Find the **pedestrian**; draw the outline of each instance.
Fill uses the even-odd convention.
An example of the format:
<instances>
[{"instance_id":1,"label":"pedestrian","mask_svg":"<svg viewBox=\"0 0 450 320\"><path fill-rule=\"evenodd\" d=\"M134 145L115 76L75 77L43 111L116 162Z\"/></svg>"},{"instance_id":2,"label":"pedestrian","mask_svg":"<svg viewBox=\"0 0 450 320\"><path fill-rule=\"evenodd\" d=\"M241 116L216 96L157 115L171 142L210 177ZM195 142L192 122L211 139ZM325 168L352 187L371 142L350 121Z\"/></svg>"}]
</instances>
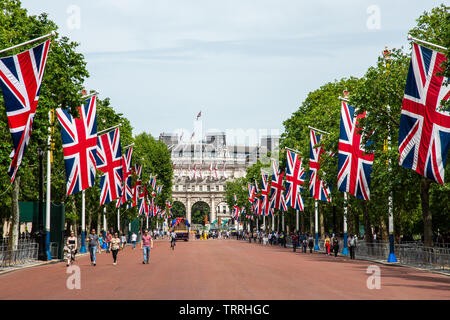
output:
<instances>
[{"instance_id":1,"label":"pedestrian","mask_svg":"<svg viewBox=\"0 0 450 320\"><path fill-rule=\"evenodd\" d=\"M170 237L171 247L173 251L176 243L176 234L173 230L170 234Z\"/></svg>"},{"instance_id":2,"label":"pedestrian","mask_svg":"<svg viewBox=\"0 0 450 320\"><path fill-rule=\"evenodd\" d=\"M309 234L308 240L308 244L310 251L311 254L312 252L312 251L314 244L314 240L312 236L310 235Z\"/></svg>"},{"instance_id":3,"label":"pedestrian","mask_svg":"<svg viewBox=\"0 0 450 320\"><path fill-rule=\"evenodd\" d=\"M348 240L348 246L350 250L350 259L355 259L356 241L357 243L357 241L354 235L352 234L350 238Z\"/></svg>"},{"instance_id":4,"label":"pedestrian","mask_svg":"<svg viewBox=\"0 0 450 320\"><path fill-rule=\"evenodd\" d=\"M339 250L339 240L337 236L338 235L334 235L332 239L332 243L333 249L335 256L336 258Z\"/></svg>"},{"instance_id":5,"label":"pedestrian","mask_svg":"<svg viewBox=\"0 0 450 320\"><path fill-rule=\"evenodd\" d=\"M329 255L330 253L331 241L328 234L327 233L325 240L325 251L326 255Z\"/></svg>"},{"instance_id":6,"label":"pedestrian","mask_svg":"<svg viewBox=\"0 0 450 320\"><path fill-rule=\"evenodd\" d=\"M133 250L135 249L136 245L137 236L134 231L131 236L131 242Z\"/></svg>"},{"instance_id":7,"label":"pedestrian","mask_svg":"<svg viewBox=\"0 0 450 320\"><path fill-rule=\"evenodd\" d=\"M298 237L296 233L293 233L291 236L293 248L293 252L296 252Z\"/></svg>"},{"instance_id":8,"label":"pedestrian","mask_svg":"<svg viewBox=\"0 0 450 320\"><path fill-rule=\"evenodd\" d=\"M91 265L96 266L96 255L97 249L99 245L99 239L96 233L95 229L92 229L91 234L89 234L87 239L89 248L91 263Z\"/></svg>"},{"instance_id":9,"label":"pedestrian","mask_svg":"<svg viewBox=\"0 0 450 320\"><path fill-rule=\"evenodd\" d=\"M149 264L149 260L150 248L153 248L153 242L152 237L149 233L147 229L146 228L143 237L142 235L141 244L141 249L143 249L143 264Z\"/></svg>"},{"instance_id":10,"label":"pedestrian","mask_svg":"<svg viewBox=\"0 0 450 320\"><path fill-rule=\"evenodd\" d=\"M125 246L127 241L126 242L126 238L124 234L122 232L122 235L120 239L121 241L121 249L123 250Z\"/></svg>"},{"instance_id":11,"label":"pedestrian","mask_svg":"<svg viewBox=\"0 0 450 320\"><path fill-rule=\"evenodd\" d=\"M116 265L117 263L117 255L121 245L121 240L119 237L118 232L116 232L115 231L114 236L111 240L111 250L113 258L113 265Z\"/></svg>"},{"instance_id":12,"label":"pedestrian","mask_svg":"<svg viewBox=\"0 0 450 320\"><path fill-rule=\"evenodd\" d=\"M103 251L102 250L104 239L102 234L101 232L98 236L99 238L99 243L98 252L99 254Z\"/></svg>"},{"instance_id":13,"label":"pedestrian","mask_svg":"<svg viewBox=\"0 0 450 320\"><path fill-rule=\"evenodd\" d=\"M307 236L303 234L302 237L302 245L303 253L306 253L307 251L308 242L306 237Z\"/></svg>"},{"instance_id":14,"label":"pedestrian","mask_svg":"<svg viewBox=\"0 0 450 320\"><path fill-rule=\"evenodd\" d=\"M108 231L105 238L106 246L106 253L110 253L110 248L112 236L112 234Z\"/></svg>"},{"instance_id":15,"label":"pedestrian","mask_svg":"<svg viewBox=\"0 0 450 320\"><path fill-rule=\"evenodd\" d=\"M66 244L68 253L67 267L68 266L74 261L75 261L75 256L77 252L77 239L74 235L74 233L72 230L71 233L67 240Z\"/></svg>"}]
</instances>

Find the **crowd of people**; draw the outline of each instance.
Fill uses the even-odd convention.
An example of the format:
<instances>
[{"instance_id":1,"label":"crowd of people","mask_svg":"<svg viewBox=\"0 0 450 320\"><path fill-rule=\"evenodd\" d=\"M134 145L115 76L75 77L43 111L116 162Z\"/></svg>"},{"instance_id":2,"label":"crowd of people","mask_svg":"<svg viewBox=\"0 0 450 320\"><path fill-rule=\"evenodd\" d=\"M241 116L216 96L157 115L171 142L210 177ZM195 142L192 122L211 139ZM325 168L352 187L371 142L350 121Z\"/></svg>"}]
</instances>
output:
<instances>
[{"instance_id":1,"label":"crowd of people","mask_svg":"<svg viewBox=\"0 0 450 320\"><path fill-rule=\"evenodd\" d=\"M236 239L241 240L247 240L250 242L256 242L265 245L287 247L288 241L290 247L291 245L295 253L299 247L303 253L313 252L316 245L316 241L312 235L308 233L292 232L288 234L283 231L278 232L278 231L267 232L259 231L252 232L246 231L239 231L236 235ZM340 247L340 237L335 234L330 235L326 233L324 240L324 245L323 250L326 255L331 255L338 256ZM358 237L354 234L350 234L347 239L347 245L350 255L350 259L355 259L356 250L358 242Z\"/></svg>"},{"instance_id":2,"label":"crowd of people","mask_svg":"<svg viewBox=\"0 0 450 320\"><path fill-rule=\"evenodd\" d=\"M152 230L145 229L142 235L139 230L139 235L134 232L127 238L123 232L120 236L118 232L108 231L97 234L95 229L92 229L85 239L85 243L90 255L91 266L96 266L97 254L101 254L103 251L107 254L111 253L113 265L117 265L119 251L124 250L128 242L133 251L136 249L136 245L139 239L141 249L143 253L143 257L142 264L149 264L150 253L150 249L153 248L153 239L166 239L170 240L172 250L174 250L176 239L176 233L172 230L163 233L162 230ZM67 259L67 266L68 266L75 261L76 254L78 253L79 241L75 236L74 232L71 231L70 236L66 239L65 248Z\"/></svg>"}]
</instances>

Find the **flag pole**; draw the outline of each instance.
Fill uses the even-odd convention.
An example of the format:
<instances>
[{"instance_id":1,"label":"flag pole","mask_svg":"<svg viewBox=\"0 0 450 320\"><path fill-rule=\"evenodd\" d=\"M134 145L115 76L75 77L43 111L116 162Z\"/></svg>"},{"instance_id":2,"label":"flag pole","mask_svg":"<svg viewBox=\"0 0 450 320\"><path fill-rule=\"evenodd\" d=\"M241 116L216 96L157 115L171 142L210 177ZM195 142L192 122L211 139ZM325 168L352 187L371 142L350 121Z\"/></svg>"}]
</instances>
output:
<instances>
[{"instance_id":1,"label":"flag pole","mask_svg":"<svg viewBox=\"0 0 450 320\"><path fill-rule=\"evenodd\" d=\"M327 132L310 126L308 126L309 129L313 129L311 130L317 131L324 134L331 134Z\"/></svg>"},{"instance_id":2,"label":"flag pole","mask_svg":"<svg viewBox=\"0 0 450 320\"><path fill-rule=\"evenodd\" d=\"M347 238L348 240L347 227L347 223L348 205L348 196L347 192L344 192L344 210L343 229L344 233L343 246L342 254L344 255L348 255Z\"/></svg>"},{"instance_id":3,"label":"flag pole","mask_svg":"<svg viewBox=\"0 0 450 320\"><path fill-rule=\"evenodd\" d=\"M297 153L300 154L301 154L301 152L295 149L287 147L284 147L284 148Z\"/></svg>"},{"instance_id":4,"label":"flag pole","mask_svg":"<svg viewBox=\"0 0 450 320\"><path fill-rule=\"evenodd\" d=\"M122 150L127 149L130 147L135 145L135 143L133 143L129 145L122 148Z\"/></svg>"},{"instance_id":5,"label":"flag pole","mask_svg":"<svg viewBox=\"0 0 450 320\"><path fill-rule=\"evenodd\" d=\"M82 190L82 221L81 231L82 229L81 236L81 244L80 253L84 253L88 252L86 250L85 241L86 235L85 216L85 190Z\"/></svg>"},{"instance_id":6,"label":"flag pole","mask_svg":"<svg viewBox=\"0 0 450 320\"><path fill-rule=\"evenodd\" d=\"M21 43L5 49L0 50L0 54L4 52L9 51L16 48L32 43L52 36L56 36L55 30L50 33L37 38Z\"/></svg>"},{"instance_id":7,"label":"flag pole","mask_svg":"<svg viewBox=\"0 0 450 320\"><path fill-rule=\"evenodd\" d=\"M407 39L410 41L416 42L428 45L433 46L442 50L446 51L449 50L445 47L438 45L432 43L424 40L422 40L415 38L408 34Z\"/></svg>"},{"instance_id":8,"label":"flag pole","mask_svg":"<svg viewBox=\"0 0 450 320\"><path fill-rule=\"evenodd\" d=\"M123 124L119 124L117 125L116 125L107 129L105 129L99 132L97 132L97 135L99 135L112 130L118 127L121 127L122 125Z\"/></svg>"},{"instance_id":9,"label":"flag pole","mask_svg":"<svg viewBox=\"0 0 450 320\"><path fill-rule=\"evenodd\" d=\"M319 200L315 199L315 245L314 249L315 251L319 251L320 249L319 245L318 230L318 201Z\"/></svg>"},{"instance_id":10,"label":"flag pole","mask_svg":"<svg viewBox=\"0 0 450 320\"><path fill-rule=\"evenodd\" d=\"M338 99L345 102L350 102L347 98L339 96Z\"/></svg>"},{"instance_id":11,"label":"flag pole","mask_svg":"<svg viewBox=\"0 0 450 320\"><path fill-rule=\"evenodd\" d=\"M45 225L46 237L46 247L47 261L52 260L51 256L50 247L50 227L51 205L51 165L52 157L51 144L52 130L51 126L54 118L54 111L53 109L49 111L49 119L50 125L48 129L49 133L48 140L47 163L47 179L46 202L46 221Z\"/></svg>"}]
</instances>

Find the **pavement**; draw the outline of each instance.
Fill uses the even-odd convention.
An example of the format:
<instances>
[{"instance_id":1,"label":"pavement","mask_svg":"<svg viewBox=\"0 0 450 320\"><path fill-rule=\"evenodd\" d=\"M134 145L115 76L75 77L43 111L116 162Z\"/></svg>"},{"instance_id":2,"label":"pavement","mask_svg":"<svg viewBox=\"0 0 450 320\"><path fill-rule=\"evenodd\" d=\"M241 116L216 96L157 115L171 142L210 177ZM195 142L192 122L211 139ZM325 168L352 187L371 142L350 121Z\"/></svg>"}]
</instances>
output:
<instances>
[{"instance_id":1,"label":"pavement","mask_svg":"<svg viewBox=\"0 0 450 320\"><path fill-rule=\"evenodd\" d=\"M450 300L450 277L443 275L397 265L388 265L365 260L351 260L346 257L339 257L297 252L293 253L291 248L272 247L230 239L226 240L216 240L199 240L177 242L175 250L171 250L169 240L159 240L154 242L154 247L151 251L149 264L142 264L142 251L138 247L134 250L129 246L118 253L118 265L113 265L112 254L101 253L97 258L97 266L91 266L89 256L78 256L75 265L79 267L81 289L68 289L67 284L73 277L64 262L47 264L0 275L0 299L5 300L25 299L52 300L58 299L67 300L97 300L102 299L129 300L307 300L315 299L374 300L396 299L405 300ZM371 270L380 270L379 289L373 288L377 282Z\"/></svg>"}]
</instances>

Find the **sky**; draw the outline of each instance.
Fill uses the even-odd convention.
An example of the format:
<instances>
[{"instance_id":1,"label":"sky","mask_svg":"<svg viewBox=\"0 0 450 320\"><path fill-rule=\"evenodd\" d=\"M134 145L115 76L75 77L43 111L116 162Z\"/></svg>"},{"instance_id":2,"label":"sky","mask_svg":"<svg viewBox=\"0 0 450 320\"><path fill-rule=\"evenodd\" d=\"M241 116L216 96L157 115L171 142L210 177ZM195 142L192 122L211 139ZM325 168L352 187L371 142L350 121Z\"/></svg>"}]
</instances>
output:
<instances>
[{"instance_id":1,"label":"sky","mask_svg":"<svg viewBox=\"0 0 450 320\"><path fill-rule=\"evenodd\" d=\"M352 76L361 77L370 66L374 65L384 46L409 49L406 32L416 25L415 21L422 13L439 5L443 1L424 0L288 0L90 0L22 0L22 4L30 14L48 13L50 18L59 26L59 33L81 44L77 50L84 54L90 76L85 88L97 90L101 99L109 97L115 110L129 118L135 135L145 131L156 137L163 133L186 131L184 135L190 137L197 114L200 110L204 131L243 132L256 132L260 135L283 133L283 120L288 119L311 91L330 81Z\"/></svg>"}]
</instances>

